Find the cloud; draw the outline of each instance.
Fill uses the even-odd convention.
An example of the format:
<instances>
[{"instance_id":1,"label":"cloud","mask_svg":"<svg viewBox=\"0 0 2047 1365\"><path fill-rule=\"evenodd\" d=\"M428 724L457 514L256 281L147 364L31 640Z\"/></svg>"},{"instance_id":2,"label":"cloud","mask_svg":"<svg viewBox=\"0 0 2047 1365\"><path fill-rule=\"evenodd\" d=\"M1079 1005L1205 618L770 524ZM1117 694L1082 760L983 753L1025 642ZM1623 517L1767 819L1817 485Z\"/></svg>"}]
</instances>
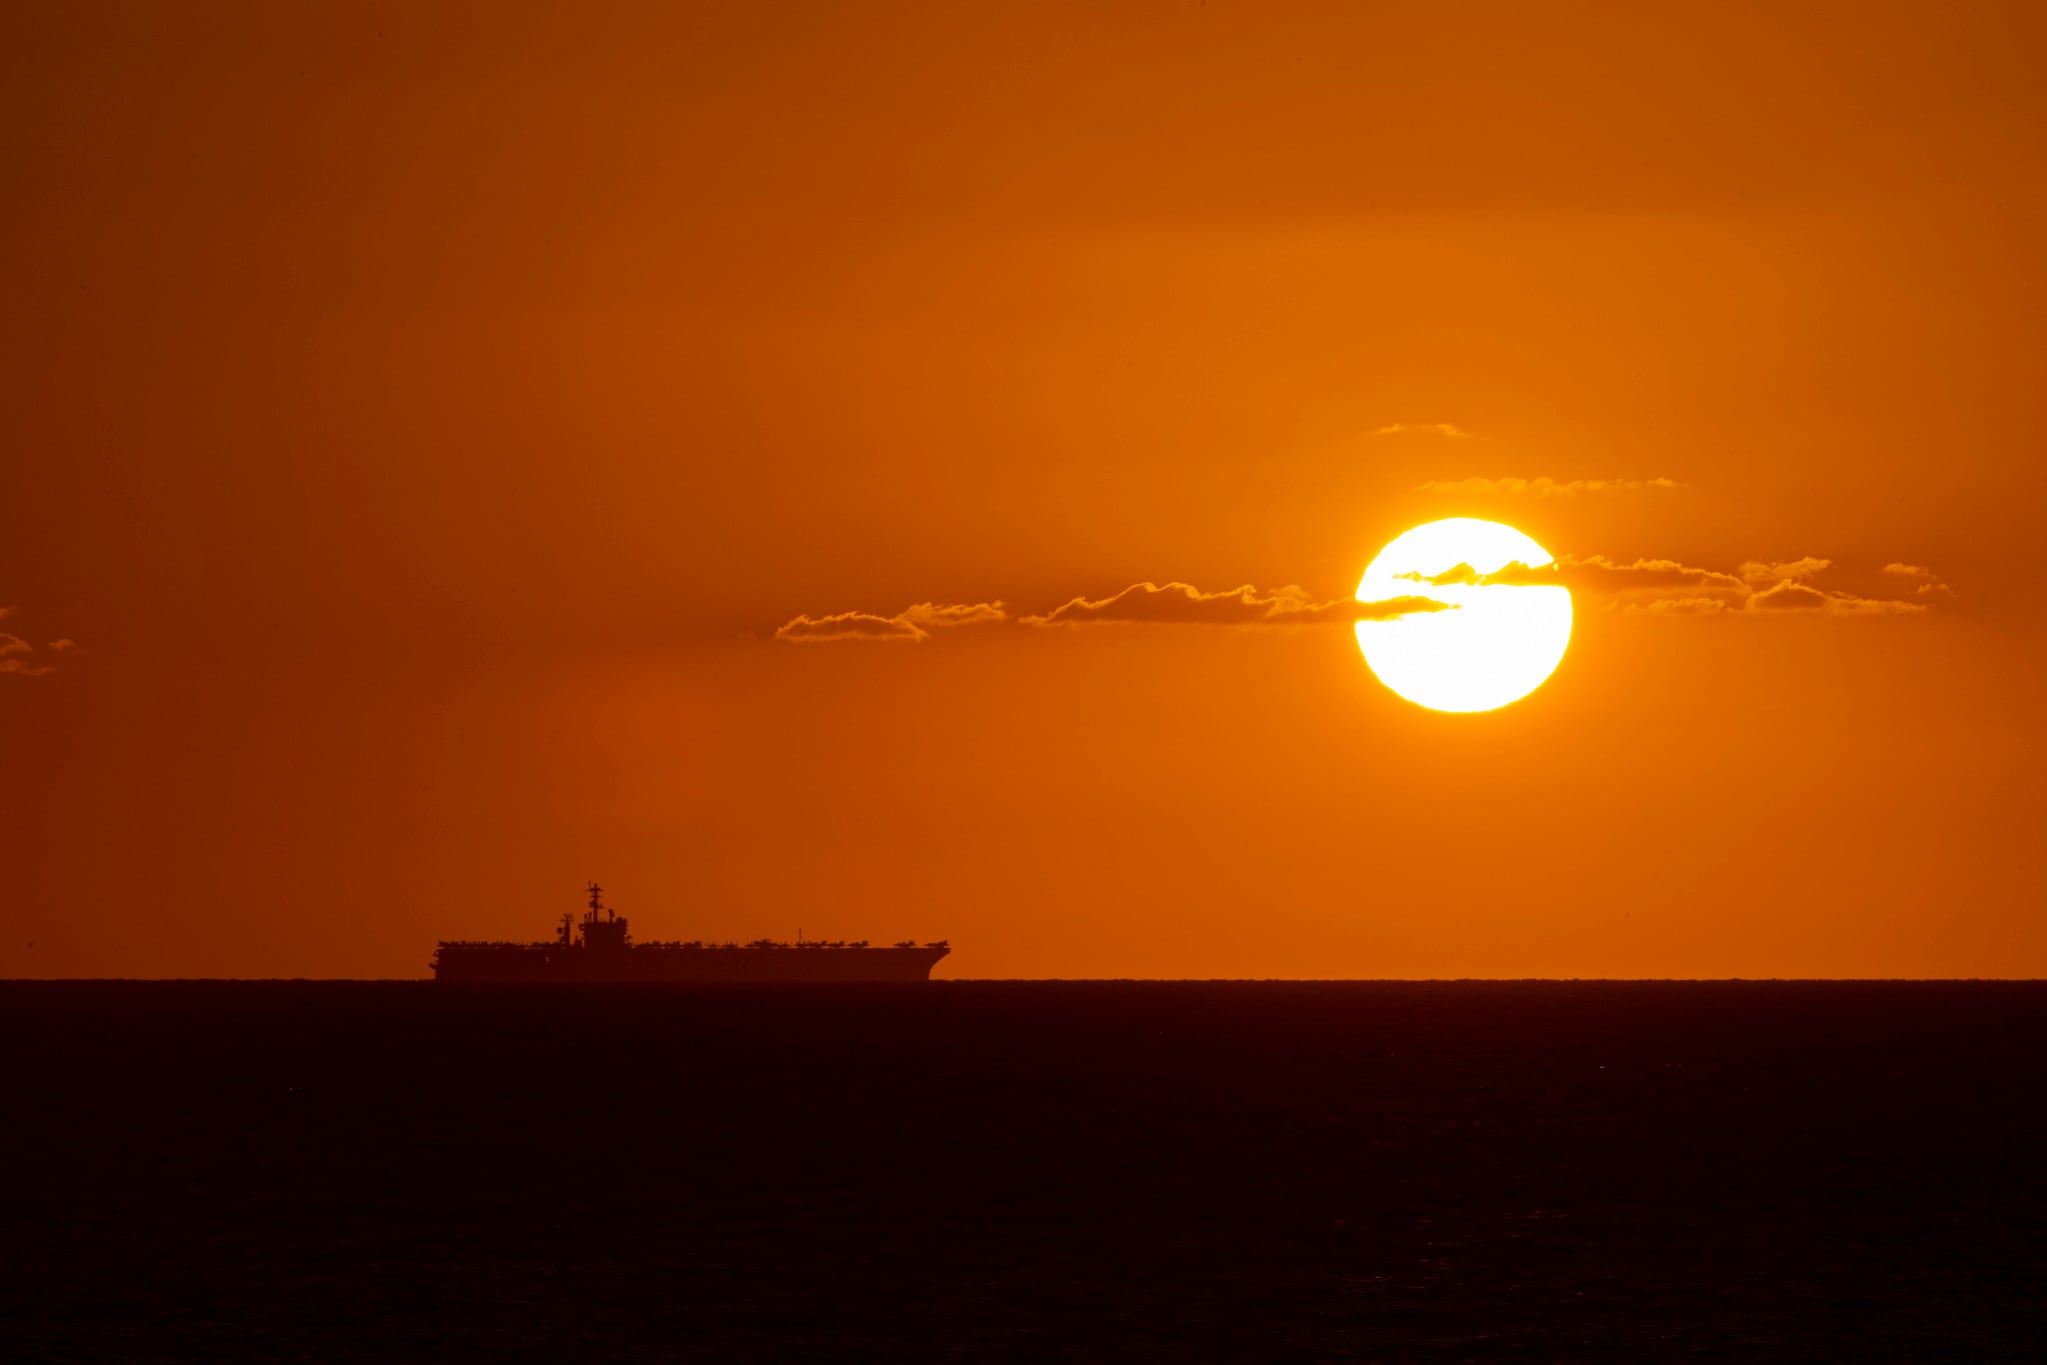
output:
<instances>
[{"instance_id":1,"label":"cloud","mask_svg":"<svg viewBox=\"0 0 2047 1365\"><path fill-rule=\"evenodd\" d=\"M819 643L853 641L921 643L933 630L1009 620L1002 602L971 604L916 603L891 617L852 611L817 617L799 615L776 630L774 638L794 643Z\"/></svg>"},{"instance_id":2,"label":"cloud","mask_svg":"<svg viewBox=\"0 0 2047 1365\"><path fill-rule=\"evenodd\" d=\"M899 617L885 617L859 612L846 612L815 618L801 614L777 629L775 639L799 643L817 643L854 640L916 642L927 638L927 633L915 625Z\"/></svg>"},{"instance_id":3,"label":"cloud","mask_svg":"<svg viewBox=\"0 0 2047 1365\"><path fill-rule=\"evenodd\" d=\"M1752 595L1747 604L1747 609L1762 611L1778 611L1795 610L1812 611L1823 610L1828 596L1818 589L1787 578Z\"/></svg>"},{"instance_id":4,"label":"cloud","mask_svg":"<svg viewBox=\"0 0 2047 1365\"><path fill-rule=\"evenodd\" d=\"M1098 624L1181 624L1249 626L1345 623L1442 610L1446 605L1417 595L1370 603L1344 599L1317 602L1300 587L1291 585L1262 594L1253 585L1211 594L1184 583L1156 584L1144 581L1103 599L1074 598L1042 616L1023 617L1025 625L1041 627Z\"/></svg>"},{"instance_id":5,"label":"cloud","mask_svg":"<svg viewBox=\"0 0 2047 1365\"><path fill-rule=\"evenodd\" d=\"M1913 581L1916 594L1930 597L1951 598L1955 596L1954 589L1929 568L1925 566L1900 563L1888 563L1883 568L1884 574L1902 577Z\"/></svg>"},{"instance_id":6,"label":"cloud","mask_svg":"<svg viewBox=\"0 0 2047 1365\"><path fill-rule=\"evenodd\" d=\"M1479 477L1425 482L1412 491L1425 494L1457 494L1471 496L1499 495L1572 496L1583 494L1652 492L1674 490L1686 486L1674 480L1660 477L1646 480L1621 478L1560 481L1544 475L1533 479L1516 477L1491 479Z\"/></svg>"},{"instance_id":7,"label":"cloud","mask_svg":"<svg viewBox=\"0 0 2047 1365\"><path fill-rule=\"evenodd\" d=\"M35 666L25 656L33 653L33 647L23 640L10 634L0 633L0 675L41 676L56 671L53 665Z\"/></svg>"},{"instance_id":8,"label":"cloud","mask_svg":"<svg viewBox=\"0 0 2047 1365\"><path fill-rule=\"evenodd\" d=\"M1401 596L1396 598L1367 601L1344 599L1328 604L1328 614L1322 618L1347 623L1394 619L1400 617L1456 609L1452 604L1445 604L1426 597Z\"/></svg>"},{"instance_id":9,"label":"cloud","mask_svg":"<svg viewBox=\"0 0 2047 1365\"><path fill-rule=\"evenodd\" d=\"M1470 437L1470 433L1450 423L1395 423L1377 429L1374 434L1380 436L1400 434L1409 432L1434 434L1453 439L1465 439Z\"/></svg>"},{"instance_id":10,"label":"cloud","mask_svg":"<svg viewBox=\"0 0 2047 1365\"><path fill-rule=\"evenodd\" d=\"M1436 585L1559 585L1587 593L1612 608L1651 615L1706 615L1797 612L1858 616L1923 614L1929 608L1919 602L1869 597L1815 586L1806 581L1830 567L1832 561L1811 557L1779 562L1748 561L1732 574L1661 559L1640 559L1624 564L1600 555L1584 556L1561 555L1552 563L1536 566L1515 562L1483 575L1464 563L1436 575L1406 575L1415 581Z\"/></svg>"},{"instance_id":11,"label":"cloud","mask_svg":"<svg viewBox=\"0 0 2047 1365\"><path fill-rule=\"evenodd\" d=\"M1630 609L1641 614L1660 615L1713 615L1726 613L1729 604L1724 598L1683 598L1671 597L1653 599L1636 605Z\"/></svg>"},{"instance_id":12,"label":"cloud","mask_svg":"<svg viewBox=\"0 0 2047 1365\"><path fill-rule=\"evenodd\" d=\"M1008 619L1003 602L998 601L991 603L963 604L916 604L905 609L898 618L924 628L936 628L1000 622Z\"/></svg>"},{"instance_id":13,"label":"cloud","mask_svg":"<svg viewBox=\"0 0 2047 1365\"><path fill-rule=\"evenodd\" d=\"M1798 581L1787 579L1753 595L1746 604L1745 610L1756 612L1802 611L1836 615L1891 615L1922 614L1929 610L1925 605L1908 601L1867 598L1815 588Z\"/></svg>"},{"instance_id":14,"label":"cloud","mask_svg":"<svg viewBox=\"0 0 2047 1365\"><path fill-rule=\"evenodd\" d=\"M1036 628L1118 624L1272 626L1340 624L1452 609L1449 605L1416 595L1369 603L1350 599L1318 600L1295 584L1264 592L1250 585L1223 592L1205 592L1188 584L1142 582L1100 599L1075 597L1041 615L1013 618L1000 602L977 604L917 604L890 617L855 611L815 617L801 614L775 631L775 638L792 643L869 642L922 643L936 630L973 625L1013 624Z\"/></svg>"},{"instance_id":15,"label":"cloud","mask_svg":"<svg viewBox=\"0 0 2047 1365\"><path fill-rule=\"evenodd\" d=\"M1534 566L1514 561L1491 573L1481 574L1465 563L1435 575L1404 575L1416 581L1437 585L1463 584L1468 585L1562 586L1595 593L1652 590L1679 590L1684 594L1701 597L1732 593L1745 596L1751 589L1739 576L1691 567L1669 559L1638 559L1625 565L1602 555L1581 556L1563 555L1548 563Z\"/></svg>"},{"instance_id":16,"label":"cloud","mask_svg":"<svg viewBox=\"0 0 2047 1365\"><path fill-rule=\"evenodd\" d=\"M1737 573L1745 582L1759 587L1770 584L1803 580L1814 576L1830 567L1833 561L1807 556L1794 561L1770 563L1754 561L1743 562Z\"/></svg>"},{"instance_id":17,"label":"cloud","mask_svg":"<svg viewBox=\"0 0 2047 1365\"><path fill-rule=\"evenodd\" d=\"M0 675L8 675L32 677L46 675L57 671L56 665L39 663L31 658L35 653L34 646L21 637L10 633L0 632ZM75 640L63 638L51 643L50 648L54 653L74 656L83 652ZM0 619L11 616L15 610L11 607L0 607Z\"/></svg>"},{"instance_id":18,"label":"cloud","mask_svg":"<svg viewBox=\"0 0 2047 1365\"><path fill-rule=\"evenodd\" d=\"M1043 628L1103 625L1193 625L1252 627L1344 624L1456 609L1455 605L1417 594L1375 601L1319 600L1296 584L1263 591L1251 585L1210 593L1187 583L1143 581L1101 598L1075 597L1039 615L1012 616L1002 602L963 604L918 603L890 616L852 610L824 616L799 615L776 630L775 639L801 644L841 642L922 643L938 631L980 625ZM1514 562L1486 574L1461 563L1439 574L1402 576L1429 586L1468 585L1565 586L1607 610L1662 616L1805 613L1844 616L1914 615L1930 610L1924 602L1864 596L1811 583L1833 564L1813 555L1785 561L1745 561L1733 573L1655 557L1623 562L1601 555L1566 555L1539 566ZM1894 563L1884 573L1948 591L1931 569ZM77 648L66 640L51 645L58 652Z\"/></svg>"}]
</instances>

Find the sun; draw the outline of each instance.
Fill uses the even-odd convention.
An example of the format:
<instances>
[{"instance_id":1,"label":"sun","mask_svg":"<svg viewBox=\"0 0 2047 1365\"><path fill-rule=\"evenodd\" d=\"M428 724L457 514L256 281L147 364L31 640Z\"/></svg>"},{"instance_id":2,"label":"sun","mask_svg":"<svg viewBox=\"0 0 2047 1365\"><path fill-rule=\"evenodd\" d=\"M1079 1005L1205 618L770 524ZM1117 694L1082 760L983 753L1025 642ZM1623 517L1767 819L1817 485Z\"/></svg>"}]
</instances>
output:
<instances>
[{"instance_id":1,"label":"sun","mask_svg":"<svg viewBox=\"0 0 2047 1365\"><path fill-rule=\"evenodd\" d=\"M1530 537L1508 525L1470 518L1453 518L1416 526L1386 545L1366 570L1356 596L1367 602L1416 595L1441 602L1451 609L1356 623L1356 637L1367 662L1380 681L1406 699L1433 710L1464 713L1494 710L1530 694L1550 676L1564 655L1572 631L1572 596L1564 586L1448 582L1434 585L1425 579L1467 566L1478 575L1495 573L1515 562L1538 568L1554 558Z\"/></svg>"}]
</instances>

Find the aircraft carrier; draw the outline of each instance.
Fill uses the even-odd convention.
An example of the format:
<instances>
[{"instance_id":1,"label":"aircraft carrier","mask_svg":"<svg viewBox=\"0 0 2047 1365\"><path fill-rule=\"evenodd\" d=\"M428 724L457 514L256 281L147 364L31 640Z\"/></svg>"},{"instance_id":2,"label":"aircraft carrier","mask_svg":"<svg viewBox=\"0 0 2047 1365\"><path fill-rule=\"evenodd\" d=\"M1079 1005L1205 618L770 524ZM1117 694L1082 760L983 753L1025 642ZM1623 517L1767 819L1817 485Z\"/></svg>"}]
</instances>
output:
<instances>
[{"instance_id":1,"label":"aircraft carrier","mask_svg":"<svg viewBox=\"0 0 2047 1365\"><path fill-rule=\"evenodd\" d=\"M744 944L694 941L635 943L629 936L628 921L602 902L602 888L593 882L588 887L588 907L579 921L573 913L564 913L554 941L537 943L440 941L431 965L436 981L460 983L549 982L904 982L928 980L933 966L950 952L947 941L872 946L867 942L805 940L789 943L764 938Z\"/></svg>"}]
</instances>

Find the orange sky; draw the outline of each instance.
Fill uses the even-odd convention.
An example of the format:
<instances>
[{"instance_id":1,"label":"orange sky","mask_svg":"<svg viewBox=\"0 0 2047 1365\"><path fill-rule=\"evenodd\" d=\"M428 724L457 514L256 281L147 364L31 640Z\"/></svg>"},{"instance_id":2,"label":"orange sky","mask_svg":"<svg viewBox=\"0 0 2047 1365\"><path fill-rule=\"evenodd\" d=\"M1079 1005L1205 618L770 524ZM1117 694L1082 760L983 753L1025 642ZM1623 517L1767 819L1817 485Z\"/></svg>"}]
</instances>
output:
<instances>
[{"instance_id":1,"label":"orange sky","mask_svg":"<svg viewBox=\"0 0 2047 1365\"><path fill-rule=\"evenodd\" d=\"M2039 975L2046 971L2042 690L2047 604L2030 562L2047 493L2043 13L2035 6L1251 5L20 5L0 13L0 246L10 264L0 434L0 975L422 975L437 937L543 937L592 876L650 937L951 937L944 976ZM1342 625L1018 624L1147 581L1341 599L1393 534L1450 514L1508 520L1559 554L1715 570L1825 558L1806 611L1660 615L1643 594L1583 587L1572 653L1531 699L1481 717L1430 714L1380 688ZM795 618L1001 601L1005 617L896 642L776 640ZM1851 614L1853 601L1904 601L1927 611Z\"/></svg>"}]
</instances>

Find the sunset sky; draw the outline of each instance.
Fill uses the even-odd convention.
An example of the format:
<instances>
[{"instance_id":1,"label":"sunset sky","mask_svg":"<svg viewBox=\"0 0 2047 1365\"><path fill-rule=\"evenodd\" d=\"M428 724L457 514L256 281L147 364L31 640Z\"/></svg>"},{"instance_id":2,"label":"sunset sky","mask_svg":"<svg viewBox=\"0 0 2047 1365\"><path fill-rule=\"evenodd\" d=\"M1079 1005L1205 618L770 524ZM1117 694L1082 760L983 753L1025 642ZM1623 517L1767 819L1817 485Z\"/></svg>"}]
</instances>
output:
<instances>
[{"instance_id":1,"label":"sunset sky","mask_svg":"<svg viewBox=\"0 0 2047 1365\"><path fill-rule=\"evenodd\" d=\"M2047 111L2038 5L1204 5L22 4L0 11L0 237L10 285L0 330L0 976L421 976L440 937L544 938L593 877L646 937L951 939L941 976L2038 976L2047 973L2046 597L2035 558L2047 496ZM1399 699L1366 668L1347 620L1366 563L1407 527L1455 515L1510 522L1560 558L1577 614L1570 651L1546 685L1497 712L1440 715Z\"/></svg>"}]
</instances>

